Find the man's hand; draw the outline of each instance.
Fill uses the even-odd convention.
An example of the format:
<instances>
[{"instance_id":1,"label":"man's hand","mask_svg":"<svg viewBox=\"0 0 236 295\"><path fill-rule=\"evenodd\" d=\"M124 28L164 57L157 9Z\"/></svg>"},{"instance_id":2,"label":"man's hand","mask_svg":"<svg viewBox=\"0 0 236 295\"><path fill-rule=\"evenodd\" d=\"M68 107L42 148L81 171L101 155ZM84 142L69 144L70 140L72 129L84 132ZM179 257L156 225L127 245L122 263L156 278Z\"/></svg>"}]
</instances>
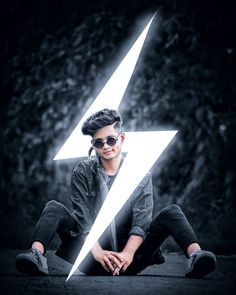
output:
<instances>
[{"instance_id":1,"label":"man's hand","mask_svg":"<svg viewBox=\"0 0 236 295\"><path fill-rule=\"evenodd\" d=\"M132 263L134 255L132 252L124 251L123 251L119 253L118 252L120 259L123 259L123 261L121 261L120 266L116 266L116 267L113 272L113 275L119 275L121 270L121 272L125 272L129 265Z\"/></svg>"},{"instance_id":2,"label":"man's hand","mask_svg":"<svg viewBox=\"0 0 236 295\"><path fill-rule=\"evenodd\" d=\"M131 235L128 240L122 252L118 253L112 251L104 250L103 250L100 245L97 241L91 250L95 260L98 261L107 272L112 272L113 275L119 275L120 271L125 272L129 265L132 263L134 255L136 251L139 247L141 244L143 240L143 238L139 236Z\"/></svg>"},{"instance_id":3,"label":"man's hand","mask_svg":"<svg viewBox=\"0 0 236 295\"><path fill-rule=\"evenodd\" d=\"M99 249L93 249L92 252L93 255L95 260L98 261L107 272L112 272L112 273L117 269L115 268L120 269L123 265L123 261L121 256L117 253L112 251L104 250L101 248Z\"/></svg>"},{"instance_id":4,"label":"man's hand","mask_svg":"<svg viewBox=\"0 0 236 295\"><path fill-rule=\"evenodd\" d=\"M121 267L117 266L113 272L113 275L119 275L120 271L123 272L125 272L129 265L132 263L134 255L137 250L141 244L143 240L143 238L139 236L133 235L131 235L128 240L122 252L118 253L120 258L124 260L121 263Z\"/></svg>"},{"instance_id":5,"label":"man's hand","mask_svg":"<svg viewBox=\"0 0 236 295\"><path fill-rule=\"evenodd\" d=\"M91 252L95 260L101 264L105 271L113 273L116 268L121 268L122 266L121 262L123 262L123 260L118 253L111 251L105 250L100 246L99 242L96 242L94 246L92 247ZM87 236L85 236L84 240L86 240Z\"/></svg>"}]
</instances>

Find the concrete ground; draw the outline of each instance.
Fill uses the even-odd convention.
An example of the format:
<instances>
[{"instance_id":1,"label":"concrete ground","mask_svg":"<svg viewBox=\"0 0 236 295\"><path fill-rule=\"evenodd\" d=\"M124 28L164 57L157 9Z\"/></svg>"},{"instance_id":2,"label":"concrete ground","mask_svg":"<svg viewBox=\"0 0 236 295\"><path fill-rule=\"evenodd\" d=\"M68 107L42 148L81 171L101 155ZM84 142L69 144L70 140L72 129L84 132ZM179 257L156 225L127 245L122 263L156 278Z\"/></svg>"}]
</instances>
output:
<instances>
[{"instance_id":1,"label":"concrete ground","mask_svg":"<svg viewBox=\"0 0 236 295\"><path fill-rule=\"evenodd\" d=\"M0 250L0 295L11 295L15 294L20 295L38 294L51 295L69 294L84 295L93 294L97 295L104 294L134 295L143 294L159 294L163 295L170 294L185 294L192 295L217 294L221 295L226 294L236 294L236 256L217 256L218 264L216 270L203 279L187 279L184 277L185 271L185 257L176 253L170 253L166 255L166 261L163 265L150 266L137 276L125 277L127 276L105 277L91 277L82 275L78 272L73 275L68 282L65 282L68 274L72 266L54 255L54 251L48 251L47 255L49 267L50 275L45 277L29 277L16 271L14 263L15 257L19 252L15 250Z\"/></svg>"}]
</instances>

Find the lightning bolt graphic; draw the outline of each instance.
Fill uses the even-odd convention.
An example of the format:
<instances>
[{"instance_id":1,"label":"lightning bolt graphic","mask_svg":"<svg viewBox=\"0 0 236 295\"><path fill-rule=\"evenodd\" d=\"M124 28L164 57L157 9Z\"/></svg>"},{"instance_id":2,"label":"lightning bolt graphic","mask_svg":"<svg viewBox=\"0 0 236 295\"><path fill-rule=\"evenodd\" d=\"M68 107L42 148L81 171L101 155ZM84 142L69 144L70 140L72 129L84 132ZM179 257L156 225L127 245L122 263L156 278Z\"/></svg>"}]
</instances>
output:
<instances>
[{"instance_id":1,"label":"lightning bolt graphic","mask_svg":"<svg viewBox=\"0 0 236 295\"><path fill-rule=\"evenodd\" d=\"M139 184L144 176L150 169L178 131L174 131L126 132L126 139L121 149L128 154L127 155L106 198L89 234L68 276L66 282L70 278L110 223ZM95 112L104 108L118 109L133 72L142 48L150 26L155 16L154 15L122 61L104 87L71 134L54 159L55 160L78 157L82 157L86 155L90 144L90 138L82 135L81 128L83 121ZM139 167L137 167L137 159L139 159Z\"/></svg>"}]
</instances>

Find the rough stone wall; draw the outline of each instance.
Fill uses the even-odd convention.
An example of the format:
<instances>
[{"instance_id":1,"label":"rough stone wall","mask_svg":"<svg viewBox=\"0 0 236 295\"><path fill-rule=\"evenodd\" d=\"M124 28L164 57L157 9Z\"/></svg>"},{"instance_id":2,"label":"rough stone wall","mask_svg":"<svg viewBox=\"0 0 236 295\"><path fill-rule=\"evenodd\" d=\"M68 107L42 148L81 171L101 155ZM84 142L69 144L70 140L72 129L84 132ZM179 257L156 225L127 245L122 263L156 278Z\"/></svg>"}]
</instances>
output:
<instances>
[{"instance_id":1,"label":"rough stone wall","mask_svg":"<svg viewBox=\"0 0 236 295\"><path fill-rule=\"evenodd\" d=\"M142 29L144 22L156 6L161 7L153 24L147 41L121 106L120 110L124 118L126 130L152 130L179 129L178 134L159 162L153 168L153 176L156 210L174 202L182 207L206 247L222 253L236 252L236 240L232 239L235 227L235 159L234 155L235 133L235 50L233 36L231 30L235 21L230 8L223 4L215 6L213 1L209 1L207 5L201 1L163 1L150 1L145 5L143 1L128 1L126 6L100 0L95 4L82 2L77 6L72 0L55 8L55 2L37 1L37 5L26 1L24 8L21 1L15 1L11 11L6 10L10 16L17 15L16 23L9 28L9 21L5 20L6 27L1 44L1 62L2 66L1 83L1 192L0 227L3 239L2 246L9 246L20 247L25 245L45 203L49 200L56 199L69 206L70 186L70 173L78 159L56 162L52 160L58 150L76 125L82 115L101 89L137 35ZM21 14L14 11L21 8Z\"/></svg>"}]
</instances>

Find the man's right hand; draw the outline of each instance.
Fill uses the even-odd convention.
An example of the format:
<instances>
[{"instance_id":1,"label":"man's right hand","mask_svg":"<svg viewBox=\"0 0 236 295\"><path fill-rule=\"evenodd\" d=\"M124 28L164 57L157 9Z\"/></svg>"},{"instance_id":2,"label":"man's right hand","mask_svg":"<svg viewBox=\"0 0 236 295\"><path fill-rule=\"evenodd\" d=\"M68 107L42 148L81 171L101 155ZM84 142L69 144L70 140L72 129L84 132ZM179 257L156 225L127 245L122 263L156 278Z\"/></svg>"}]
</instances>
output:
<instances>
[{"instance_id":1,"label":"man's right hand","mask_svg":"<svg viewBox=\"0 0 236 295\"><path fill-rule=\"evenodd\" d=\"M111 272L113 273L116 268L121 268L122 266L123 259L121 257L118 253L112 251L104 250L100 247L96 248L95 246L96 249L92 249L92 251L91 251L93 255L95 260L98 261L107 272Z\"/></svg>"}]
</instances>

